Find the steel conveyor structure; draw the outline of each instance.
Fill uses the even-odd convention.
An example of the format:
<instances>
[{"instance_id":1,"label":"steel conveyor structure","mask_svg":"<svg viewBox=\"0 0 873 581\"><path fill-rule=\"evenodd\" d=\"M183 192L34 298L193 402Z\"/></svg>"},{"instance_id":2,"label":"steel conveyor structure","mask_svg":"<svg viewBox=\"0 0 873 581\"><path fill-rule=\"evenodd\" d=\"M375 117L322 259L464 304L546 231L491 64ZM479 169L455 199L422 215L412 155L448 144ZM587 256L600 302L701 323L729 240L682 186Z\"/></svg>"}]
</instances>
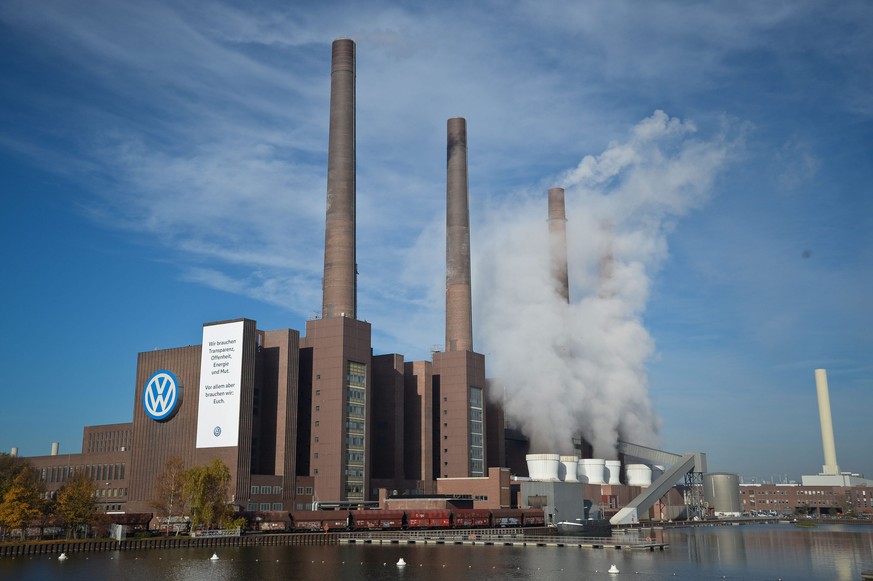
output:
<instances>
[{"instance_id":1,"label":"steel conveyor structure","mask_svg":"<svg viewBox=\"0 0 873 581\"><path fill-rule=\"evenodd\" d=\"M702 505L702 494L699 489L702 482L702 475L706 470L706 457L704 453L690 452L681 455L620 441L617 449L619 453L666 467L664 473L638 496L614 515L609 521L613 525L639 524L639 514L647 514L649 509L673 487L679 479L685 477L689 487L690 497L685 503L689 505L690 513L696 514Z\"/></svg>"}]
</instances>

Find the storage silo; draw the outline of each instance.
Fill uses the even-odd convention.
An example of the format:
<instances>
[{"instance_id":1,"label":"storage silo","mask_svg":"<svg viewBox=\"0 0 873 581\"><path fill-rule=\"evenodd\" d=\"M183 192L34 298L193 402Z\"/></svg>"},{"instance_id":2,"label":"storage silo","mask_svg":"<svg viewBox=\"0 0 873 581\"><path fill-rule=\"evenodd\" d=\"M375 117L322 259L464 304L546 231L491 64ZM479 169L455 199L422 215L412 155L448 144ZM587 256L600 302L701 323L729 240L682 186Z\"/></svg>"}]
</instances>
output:
<instances>
[{"instance_id":1,"label":"storage silo","mask_svg":"<svg viewBox=\"0 0 873 581\"><path fill-rule=\"evenodd\" d=\"M621 466L621 461L617 460L607 460L605 463L606 477L608 485L617 485L621 484L620 480Z\"/></svg>"},{"instance_id":2,"label":"storage silo","mask_svg":"<svg viewBox=\"0 0 873 581\"><path fill-rule=\"evenodd\" d=\"M559 481L559 475L560 456L557 454L527 454L526 458L530 480L538 481L555 482Z\"/></svg>"},{"instance_id":3,"label":"storage silo","mask_svg":"<svg viewBox=\"0 0 873 581\"><path fill-rule=\"evenodd\" d=\"M725 473L706 473L703 477L703 485L704 499L716 517L739 517L742 513L742 505L740 497L739 478L737 474Z\"/></svg>"},{"instance_id":4,"label":"storage silo","mask_svg":"<svg viewBox=\"0 0 873 581\"><path fill-rule=\"evenodd\" d=\"M578 473L580 482L597 485L602 485L606 483L604 478L605 468L605 460L601 459L583 459L579 461L579 468Z\"/></svg>"},{"instance_id":5,"label":"storage silo","mask_svg":"<svg viewBox=\"0 0 873 581\"><path fill-rule=\"evenodd\" d=\"M578 467L579 457L574 455L565 456L561 454L560 458L559 475L559 479L566 482L579 482L578 477Z\"/></svg>"},{"instance_id":6,"label":"storage silo","mask_svg":"<svg viewBox=\"0 0 873 581\"><path fill-rule=\"evenodd\" d=\"M645 464L627 464L626 467L627 485L645 487L651 486L652 480L652 471L651 467Z\"/></svg>"}]
</instances>

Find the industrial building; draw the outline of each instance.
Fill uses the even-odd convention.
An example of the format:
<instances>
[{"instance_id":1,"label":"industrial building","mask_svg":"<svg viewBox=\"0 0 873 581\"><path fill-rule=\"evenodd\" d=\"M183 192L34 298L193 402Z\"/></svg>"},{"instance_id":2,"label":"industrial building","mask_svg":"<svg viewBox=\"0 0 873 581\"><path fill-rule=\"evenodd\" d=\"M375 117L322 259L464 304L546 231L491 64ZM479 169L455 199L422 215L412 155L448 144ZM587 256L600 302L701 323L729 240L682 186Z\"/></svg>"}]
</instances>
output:
<instances>
[{"instance_id":1,"label":"industrial building","mask_svg":"<svg viewBox=\"0 0 873 581\"><path fill-rule=\"evenodd\" d=\"M29 459L40 470L49 493L59 488L75 469L81 468L98 483L99 497L107 511L149 512L155 479L170 458L180 457L188 467L220 459L230 468L233 502L245 510L289 510L307 508L315 501L366 502L377 498L379 488L417 493L434 493L436 478L486 477L489 455L499 464L502 457L502 415L490 426L484 356L473 349L467 162L467 126L463 117L447 120L446 226L446 350L433 353L433 361L406 361L401 354L372 354L370 323L360 319L357 311L355 114L356 48L352 39L334 41L332 55L322 316L306 322L305 335L294 329L260 330L254 320L244 318L203 324L203 344L138 354L133 419L128 425L86 427L82 453L61 456L55 446L52 455ZM494 438L496 449L489 451L489 438Z\"/></svg>"},{"instance_id":2,"label":"industrial building","mask_svg":"<svg viewBox=\"0 0 873 581\"><path fill-rule=\"evenodd\" d=\"M444 351L435 351L431 361L407 361L401 353L373 354L370 323L361 319L357 308L355 112L356 47L353 41L341 38L332 45L330 113L322 306L320 317L307 321L303 334L296 329L260 330L256 321L244 317L202 324L202 344L139 353L131 423L85 427L81 453L62 454L55 444L50 455L30 458L49 494L53 494L79 469L95 481L103 512L151 512L155 481L171 458L181 458L187 468L220 459L231 469L231 502L246 511L306 510L321 502L367 503L399 495L468 495L478 509L537 503L551 510L551 517L584 518L593 506L619 524L688 517L687 505L729 515L764 503L764 489L739 488L735 475L707 474L703 453L669 454L628 445L618 450L642 463L591 458L591 446L577 437L578 456L531 454L524 434L505 428L502 407L489 396L485 356L475 351L473 343L466 119L454 117L447 122L446 224L446 314ZM552 274L556 296L569 303L564 189L548 190L548 219ZM873 484L839 471L828 443L823 415L824 473L834 486ZM870 492L838 492L860 510L870 512ZM806 490L823 490L824 482L812 482L795 490L798 500ZM686 474L696 475L684 492L674 486ZM608 278L610 256L601 265Z\"/></svg>"}]
</instances>

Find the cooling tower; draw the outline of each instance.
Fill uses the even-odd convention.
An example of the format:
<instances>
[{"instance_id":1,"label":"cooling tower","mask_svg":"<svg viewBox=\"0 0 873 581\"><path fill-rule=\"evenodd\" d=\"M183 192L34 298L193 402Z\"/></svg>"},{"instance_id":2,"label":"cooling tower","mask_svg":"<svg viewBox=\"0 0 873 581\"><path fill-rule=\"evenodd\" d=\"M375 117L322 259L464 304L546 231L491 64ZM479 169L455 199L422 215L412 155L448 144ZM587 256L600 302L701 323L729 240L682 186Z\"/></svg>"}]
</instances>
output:
<instances>
[{"instance_id":1,"label":"cooling tower","mask_svg":"<svg viewBox=\"0 0 873 581\"><path fill-rule=\"evenodd\" d=\"M569 303L569 289L566 232L565 194L564 188L549 188L548 193L548 221L550 240L551 272L556 291L565 303Z\"/></svg>"},{"instance_id":2,"label":"cooling tower","mask_svg":"<svg viewBox=\"0 0 873 581\"><path fill-rule=\"evenodd\" d=\"M466 122L465 118L450 118L447 123L447 149L446 276L446 351L473 351L469 210L468 199L467 142Z\"/></svg>"},{"instance_id":3,"label":"cooling tower","mask_svg":"<svg viewBox=\"0 0 873 581\"><path fill-rule=\"evenodd\" d=\"M349 39L340 39L333 42L332 55L326 217L322 318L328 319L342 316L356 318L356 221L355 80L355 42Z\"/></svg>"},{"instance_id":4,"label":"cooling tower","mask_svg":"<svg viewBox=\"0 0 873 581\"><path fill-rule=\"evenodd\" d=\"M652 482L652 469L648 465L642 464L627 464L625 468L627 477L627 485L645 487L651 486Z\"/></svg>"},{"instance_id":5,"label":"cooling tower","mask_svg":"<svg viewBox=\"0 0 873 581\"><path fill-rule=\"evenodd\" d=\"M827 378L827 373L825 369L816 369L815 374L821 429L824 458L823 474L836 475L840 474L840 470L837 462L831 412L829 400L829 392Z\"/></svg>"},{"instance_id":6,"label":"cooling tower","mask_svg":"<svg viewBox=\"0 0 873 581\"><path fill-rule=\"evenodd\" d=\"M559 457L560 464L559 471L559 479L566 482L579 482L577 473L578 471L578 467L579 457L574 455L565 456L563 455Z\"/></svg>"},{"instance_id":7,"label":"cooling tower","mask_svg":"<svg viewBox=\"0 0 873 581\"><path fill-rule=\"evenodd\" d=\"M614 485L620 484L621 462L618 460L607 460L605 463L605 477L607 480L607 484Z\"/></svg>"},{"instance_id":8,"label":"cooling tower","mask_svg":"<svg viewBox=\"0 0 873 581\"><path fill-rule=\"evenodd\" d=\"M559 481L559 476L560 456L557 454L527 454L526 459L528 467L529 476L531 480L538 481L555 482Z\"/></svg>"},{"instance_id":9,"label":"cooling tower","mask_svg":"<svg viewBox=\"0 0 873 581\"><path fill-rule=\"evenodd\" d=\"M590 484L599 485L606 484L604 477L605 471L605 460L601 459L581 459L579 464L580 470L580 481Z\"/></svg>"}]
</instances>

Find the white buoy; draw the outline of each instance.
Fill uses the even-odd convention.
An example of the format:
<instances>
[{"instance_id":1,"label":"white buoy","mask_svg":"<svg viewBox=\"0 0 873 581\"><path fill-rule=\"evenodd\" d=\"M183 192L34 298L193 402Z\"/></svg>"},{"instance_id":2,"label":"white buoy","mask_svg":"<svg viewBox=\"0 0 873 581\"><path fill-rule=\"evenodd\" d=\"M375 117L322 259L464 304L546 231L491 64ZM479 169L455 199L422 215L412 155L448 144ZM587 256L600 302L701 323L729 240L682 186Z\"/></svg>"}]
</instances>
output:
<instances>
[{"instance_id":1,"label":"white buoy","mask_svg":"<svg viewBox=\"0 0 873 581\"><path fill-rule=\"evenodd\" d=\"M401 557L398 561L396 565L399 567L402 567L406 565L406 564L405 560Z\"/></svg>"},{"instance_id":2,"label":"white buoy","mask_svg":"<svg viewBox=\"0 0 873 581\"><path fill-rule=\"evenodd\" d=\"M68 558L65 553L61 553L57 559L63 561L68 559Z\"/></svg>"},{"instance_id":3,"label":"white buoy","mask_svg":"<svg viewBox=\"0 0 873 581\"><path fill-rule=\"evenodd\" d=\"M620 572L614 563L612 565L608 571L608 573L613 574L617 574Z\"/></svg>"},{"instance_id":4,"label":"white buoy","mask_svg":"<svg viewBox=\"0 0 873 581\"><path fill-rule=\"evenodd\" d=\"M214 553L210 560L214 561L219 560L219 558L216 553Z\"/></svg>"}]
</instances>

